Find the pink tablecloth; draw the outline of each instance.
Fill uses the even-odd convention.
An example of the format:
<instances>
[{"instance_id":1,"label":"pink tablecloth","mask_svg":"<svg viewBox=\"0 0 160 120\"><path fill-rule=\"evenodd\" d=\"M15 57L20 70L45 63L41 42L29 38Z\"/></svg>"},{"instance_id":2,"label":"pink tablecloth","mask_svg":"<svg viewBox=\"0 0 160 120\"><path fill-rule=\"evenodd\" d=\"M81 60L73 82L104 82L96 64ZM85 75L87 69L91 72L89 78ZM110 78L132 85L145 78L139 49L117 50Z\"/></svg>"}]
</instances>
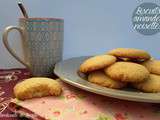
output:
<instances>
[{"instance_id":1,"label":"pink tablecloth","mask_svg":"<svg viewBox=\"0 0 160 120\"><path fill-rule=\"evenodd\" d=\"M141 103L125 101L111 98L105 97L80 90L67 84L63 83L62 82L63 88L63 94L59 97L44 97L39 99L35 98L30 100L22 101L12 100L16 103L26 109L33 112L35 114L40 116L44 118L45 117L50 119L48 120L160 120L160 105L158 104ZM1 97L3 98L5 97L7 98L11 96L12 92L12 87L15 83L19 81L18 79L13 79L10 81L6 81L6 83L3 82L1 91L3 93ZM29 72L25 70L17 70L22 72L15 74L16 75L11 78L20 78L20 80L29 77ZM8 101L7 100L1 104L2 108L6 108L4 106L7 106ZM3 117L3 120L14 120L15 118L14 119ZM5 114L10 113L6 110L0 111Z\"/></svg>"}]
</instances>

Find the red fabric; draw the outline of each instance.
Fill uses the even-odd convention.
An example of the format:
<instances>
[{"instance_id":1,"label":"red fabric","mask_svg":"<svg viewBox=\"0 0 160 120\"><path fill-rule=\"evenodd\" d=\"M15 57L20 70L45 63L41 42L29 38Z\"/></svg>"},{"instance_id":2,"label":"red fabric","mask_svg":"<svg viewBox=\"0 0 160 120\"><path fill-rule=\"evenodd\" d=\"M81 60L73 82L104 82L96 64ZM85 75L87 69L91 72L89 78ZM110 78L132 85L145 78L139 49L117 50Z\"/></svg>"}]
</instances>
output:
<instances>
[{"instance_id":1,"label":"red fabric","mask_svg":"<svg viewBox=\"0 0 160 120\"><path fill-rule=\"evenodd\" d=\"M31 75L29 71L25 69L7 69L9 70L0 69L0 120L17 120L19 119L15 116L17 115L11 114L11 113L7 108L9 102L11 97L13 97L13 88L16 83L24 79L31 77Z\"/></svg>"}]
</instances>

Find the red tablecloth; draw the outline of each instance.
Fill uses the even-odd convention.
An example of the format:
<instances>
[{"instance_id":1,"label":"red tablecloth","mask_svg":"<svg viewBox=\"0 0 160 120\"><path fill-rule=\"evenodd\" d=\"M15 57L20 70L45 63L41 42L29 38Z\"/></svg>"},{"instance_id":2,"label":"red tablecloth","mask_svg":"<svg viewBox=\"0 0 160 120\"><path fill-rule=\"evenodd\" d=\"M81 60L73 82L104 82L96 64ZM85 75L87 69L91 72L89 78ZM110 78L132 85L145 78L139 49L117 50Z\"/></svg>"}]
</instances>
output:
<instances>
[{"instance_id":1,"label":"red tablecloth","mask_svg":"<svg viewBox=\"0 0 160 120\"><path fill-rule=\"evenodd\" d=\"M10 99L13 95L13 86L18 82L26 78L29 78L31 76L29 71L25 69L14 69L4 70L0 69L0 120L16 120L18 119L16 115L12 114L11 113L8 109L7 107L9 102L10 102Z\"/></svg>"}]
</instances>

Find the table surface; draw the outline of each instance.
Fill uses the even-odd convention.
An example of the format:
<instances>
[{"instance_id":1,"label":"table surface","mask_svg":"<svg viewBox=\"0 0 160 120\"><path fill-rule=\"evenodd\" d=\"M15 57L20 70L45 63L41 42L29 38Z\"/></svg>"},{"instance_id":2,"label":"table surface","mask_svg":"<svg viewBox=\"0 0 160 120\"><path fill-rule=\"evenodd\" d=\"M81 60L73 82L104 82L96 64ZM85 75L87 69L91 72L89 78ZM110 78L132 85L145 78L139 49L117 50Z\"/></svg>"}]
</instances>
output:
<instances>
[{"instance_id":1,"label":"table surface","mask_svg":"<svg viewBox=\"0 0 160 120\"><path fill-rule=\"evenodd\" d=\"M53 115L53 120L74 120L76 116L77 118L76 120L82 119L85 120L160 120L160 104L143 103L126 101L110 98L83 91L64 83L62 83L64 92L63 93L60 97L56 98L45 97L45 98L31 100L24 102L22 102L22 105L29 109L33 108L33 104L37 104L42 103L41 107L45 107L45 111L49 110L51 110L47 112ZM7 108L7 106L10 100L13 96L13 86L18 82L22 80L30 77L30 72L25 69L12 69L8 70L0 70L0 119L3 118L3 120L19 120L14 115L12 116ZM46 114L42 111L37 111L36 107L31 110L40 114ZM54 109L50 108L51 103ZM65 116L68 115L70 116Z\"/></svg>"}]
</instances>

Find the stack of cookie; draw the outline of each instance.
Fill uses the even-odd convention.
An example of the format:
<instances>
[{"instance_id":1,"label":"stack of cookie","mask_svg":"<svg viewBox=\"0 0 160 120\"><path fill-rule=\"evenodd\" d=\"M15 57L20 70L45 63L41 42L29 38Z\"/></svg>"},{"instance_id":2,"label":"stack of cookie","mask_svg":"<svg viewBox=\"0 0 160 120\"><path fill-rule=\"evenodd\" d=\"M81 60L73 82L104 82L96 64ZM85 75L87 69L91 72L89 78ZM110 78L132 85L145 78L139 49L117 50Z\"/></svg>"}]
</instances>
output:
<instances>
[{"instance_id":1,"label":"stack of cookie","mask_svg":"<svg viewBox=\"0 0 160 120\"><path fill-rule=\"evenodd\" d=\"M112 50L108 52L104 55L100 55L92 57L84 61L80 66L79 71L88 75L88 81L105 87L119 89L125 87L129 84L138 89L145 92L160 92L160 60L151 59L151 57L149 53L143 50L128 48L118 48Z\"/></svg>"}]
</instances>

